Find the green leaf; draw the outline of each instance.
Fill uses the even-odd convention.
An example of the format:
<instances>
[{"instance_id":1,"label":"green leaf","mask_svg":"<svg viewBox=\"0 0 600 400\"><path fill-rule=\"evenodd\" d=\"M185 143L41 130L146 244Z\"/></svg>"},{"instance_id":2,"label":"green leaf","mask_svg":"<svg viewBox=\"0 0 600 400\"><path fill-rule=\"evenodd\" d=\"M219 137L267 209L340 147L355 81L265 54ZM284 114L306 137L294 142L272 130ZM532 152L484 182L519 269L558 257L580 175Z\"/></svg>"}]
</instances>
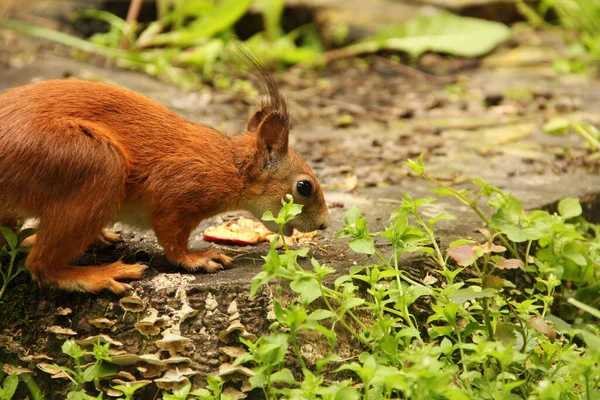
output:
<instances>
[{"instance_id":1,"label":"green leaf","mask_svg":"<svg viewBox=\"0 0 600 400\"><path fill-rule=\"evenodd\" d=\"M579 331L580 334L583 338L588 348L593 349L597 352L600 347L600 337L597 335L585 329L583 329Z\"/></svg>"},{"instance_id":2,"label":"green leaf","mask_svg":"<svg viewBox=\"0 0 600 400\"><path fill-rule=\"evenodd\" d=\"M4 378L3 385L4 396L1 398L5 399L10 400L14 395L18 386L18 382L19 382L18 376L13 374L14 375L9 375Z\"/></svg>"},{"instance_id":3,"label":"green leaf","mask_svg":"<svg viewBox=\"0 0 600 400\"><path fill-rule=\"evenodd\" d=\"M524 241L528 240L528 236L527 236L526 232L518 227L509 225L506 225L502 227L501 231L512 241L518 243L524 242Z\"/></svg>"},{"instance_id":4,"label":"green leaf","mask_svg":"<svg viewBox=\"0 0 600 400\"><path fill-rule=\"evenodd\" d=\"M321 296L321 288L319 283L314 277L301 276L293 280L290 284L290 288L295 292L300 294L304 305L308 305L309 304L316 299Z\"/></svg>"},{"instance_id":5,"label":"green leaf","mask_svg":"<svg viewBox=\"0 0 600 400\"><path fill-rule=\"evenodd\" d=\"M421 175L425 172L423 160L423 154L421 154L416 162L412 159L408 159L405 163L408 167L414 171L417 175Z\"/></svg>"},{"instance_id":6,"label":"green leaf","mask_svg":"<svg viewBox=\"0 0 600 400\"><path fill-rule=\"evenodd\" d=\"M261 362L275 365L283 361L289 345L288 342L288 335L278 332L276 332L268 336L263 336L258 340L257 345L256 355Z\"/></svg>"},{"instance_id":7,"label":"green leaf","mask_svg":"<svg viewBox=\"0 0 600 400\"><path fill-rule=\"evenodd\" d=\"M435 52L465 57L479 57L489 52L510 37L510 28L501 23L479 19L459 16L446 12L442 12L433 16L418 16L406 22L384 28L375 36L362 42L349 46L343 50L350 55L377 52L385 49L403 51L409 54L414 59L427 52ZM422 173L417 170L418 175Z\"/></svg>"},{"instance_id":8,"label":"green leaf","mask_svg":"<svg viewBox=\"0 0 600 400\"><path fill-rule=\"evenodd\" d=\"M199 398L202 399L214 399L214 398L209 390L202 388L198 389L197 389L189 393L190 396L194 396Z\"/></svg>"},{"instance_id":9,"label":"green leaf","mask_svg":"<svg viewBox=\"0 0 600 400\"><path fill-rule=\"evenodd\" d=\"M83 373L83 382L90 382L97 378L103 378L108 377L114 375L119 371L119 367L116 365L104 363L95 364L87 368Z\"/></svg>"},{"instance_id":10,"label":"green leaf","mask_svg":"<svg viewBox=\"0 0 600 400\"><path fill-rule=\"evenodd\" d=\"M462 304L467 301L488 297L487 298L493 297L497 294L497 290L491 288L487 288L482 290L478 290L472 286L467 288L458 290L452 293L448 296L451 300L458 304Z\"/></svg>"},{"instance_id":11,"label":"green leaf","mask_svg":"<svg viewBox=\"0 0 600 400\"><path fill-rule=\"evenodd\" d=\"M110 348L110 343L102 344L101 344L99 340L97 343L94 343L93 348L93 353L96 360L101 361L106 361L110 362L111 360L110 353L111 355Z\"/></svg>"},{"instance_id":12,"label":"green leaf","mask_svg":"<svg viewBox=\"0 0 600 400\"><path fill-rule=\"evenodd\" d=\"M82 378L84 382L90 382L99 376L97 375L99 368L99 364L95 364L85 369L83 373L83 377Z\"/></svg>"},{"instance_id":13,"label":"green leaf","mask_svg":"<svg viewBox=\"0 0 600 400\"><path fill-rule=\"evenodd\" d=\"M549 314L544 318L548 321L552 322L561 333L567 333L571 331L573 329L572 325L560 318L550 314Z\"/></svg>"},{"instance_id":14,"label":"green leaf","mask_svg":"<svg viewBox=\"0 0 600 400\"><path fill-rule=\"evenodd\" d=\"M345 224L347 227L351 227L356 226L357 220L358 220L362 217L361 212L359 208L355 206L354 205L351 209L346 212L345 217Z\"/></svg>"},{"instance_id":15,"label":"green leaf","mask_svg":"<svg viewBox=\"0 0 600 400\"><path fill-rule=\"evenodd\" d=\"M284 8L285 4L285 0L258 0L258 4L260 4L264 22L265 29L265 33L269 41L273 41L281 35L281 30L280 23Z\"/></svg>"},{"instance_id":16,"label":"green leaf","mask_svg":"<svg viewBox=\"0 0 600 400\"><path fill-rule=\"evenodd\" d=\"M497 207L498 211L492 216L492 220L496 219L504 224L510 224L514 225L518 224L521 218L524 214L520 201L511 194L499 196L490 200L489 204L493 207Z\"/></svg>"},{"instance_id":17,"label":"green leaf","mask_svg":"<svg viewBox=\"0 0 600 400\"><path fill-rule=\"evenodd\" d=\"M272 382L288 383L292 384L297 383L292 373L289 369L285 368L284 368L279 371L272 374L270 378Z\"/></svg>"},{"instance_id":18,"label":"green leaf","mask_svg":"<svg viewBox=\"0 0 600 400\"><path fill-rule=\"evenodd\" d=\"M11 229L7 227L1 226L0 227L0 232L4 237L4 238L10 249L11 250L15 250L17 247L18 241L18 237L16 233Z\"/></svg>"},{"instance_id":19,"label":"green leaf","mask_svg":"<svg viewBox=\"0 0 600 400\"><path fill-rule=\"evenodd\" d=\"M254 357L249 353L245 353L247 354L243 354L237 357L232 364L234 366L241 365L250 361L254 361Z\"/></svg>"},{"instance_id":20,"label":"green leaf","mask_svg":"<svg viewBox=\"0 0 600 400\"><path fill-rule=\"evenodd\" d=\"M143 387L148 385L149 384L153 382L151 381L147 380L145 381L129 382L127 381L122 384L118 385L110 386L114 389L124 392L124 394L131 396L138 390Z\"/></svg>"},{"instance_id":21,"label":"green leaf","mask_svg":"<svg viewBox=\"0 0 600 400\"><path fill-rule=\"evenodd\" d=\"M74 340L70 339L71 340L66 340L61 347L62 352L67 355L68 355L74 359L80 359L85 353L84 349L83 351L80 346L76 344Z\"/></svg>"},{"instance_id":22,"label":"green leaf","mask_svg":"<svg viewBox=\"0 0 600 400\"><path fill-rule=\"evenodd\" d=\"M487 275L484 279L483 284L483 288L501 289L505 287L506 286L508 281L507 281L500 277L495 275Z\"/></svg>"},{"instance_id":23,"label":"green leaf","mask_svg":"<svg viewBox=\"0 0 600 400\"><path fill-rule=\"evenodd\" d=\"M312 320L316 321L321 320L328 318L330 318L334 315L331 311L322 309L318 309L314 311L307 317L308 320Z\"/></svg>"},{"instance_id":24,"label":"green leaf","mask_svg":"<svg viewBox=\"0 0 600 400\"><path fill-rule=\"evenodd\" d=\"M268 381L263 372L252 377L248 380L251 385L252 388L262 388L266 386Z\"/></svg>"},{"instance_id":25,"label":"green leaf","mask_svg":"<svg viewBox=\"0 0 600 400\"><path fill-rule=\"evenodd\" d=\"M343 359L337 354L333 353L321 358L317 359L315 363L316 364L317 372L319 373L323 367L324 366L328 363L333 362L341 361Z\"/></svg>"},{"instance_id":26,"label":"green leaf","mask_svg":"<svg viewBox=\"0 0 600 400\"><path fill-rule=\"evenodd\" d=\"M587 265L587 260L585 256L585 248L581 243L577 242L567 242L562 249L562 255L577 264L583 266Z\"/></svg>"},{"instance_id":27,"label":"green leaf","mask_svg":"<svg viewBox=\"0 0 600 400\"><path fill-rule=\"evenodd\" d=\"M456 192L465 197L469 193L467 189L457 190L455 192L449 189L450 188L440 187L442 188L437 188L430 190L434 193L441 197L451 196L455 197L456 196Z\"/></svg>"},{"instance_id":28,"label":"green leaf","mask_svg":"<svg viewBox=\"0 0 600 400\"><path fill-rule=\"evenodd\" d=\"M340 388L335 394L334 400L358 400L362 398L358 391L354 388L349 386L345 386L345 387Z\"/></svg>"},{"instance_id":29,"label":"green leaf","mask_svg":"<svg viewBox=\"0 0 600 400\"><path fill-rule=\"evenodd\" d=\"M270 211L265 211L262 217L261 216L261 220L266 221L274 221L275 219L272 212Z\"/></svg>"},{"instance_id":30,"label":"green leaf","mask_svg":"<svg viewBox=\"0 0 600 400\"><path fill-rule=\"evenodd\" d=\"M102 393L101 393L96 397L91 396L86 393L85 391L81 390L76 390L74 391L70 391L67 396L67 400L101 400L102 398Z\"/></svg>"},{"instance_id":31,"label":"green leaf","mask_svg":"<svg viewBox=\"0 0 600 400\"><path fill-rule=\"evenodd\" d=\"M500 189L495 186L491 185L487 183L481 179L474 179L473 182L475 184L482 187L481 192L482 195L488 197L495 193L498 194L502 195L503 193Z\"/></svg>"},{"instance_id":32,"label":"green leaf","mask_svg":"<svg viewBox=\"0 0 600 400\"><path fill-rule=\"evenodd\" d=\"M553 135L563 135L569 133L572 126L572 123L568 119L562 118L554 118L547 123L543 126L543 130L546 134Z\"/></svg>"},{"instance_id":33,"label":"green leaf","mask_svg":"<svg viewBox=\"0 0 600 400\"><path fill-rule=\"evenodd\" d=\"M558 207L558 212L563 218L568 219L576 217L582 215L582 208L579 199L575 198L564 198L559 202Z\"/></svg>"},{"instance_id":34,"label":"green leaf","mask_svg":"<svg viewBox=\"0 0 600 400\"><path fill-rule=\"evenodd\" d=\"M365 301L366 300L360 298L354 297L350 297L346 299L345 299L342 305L342 307L346 310L348 310L356 307L362 305Z\"/></svg>"},{"instance_id":35,"label":"green leaf","mask_svg":"<svg viewBox=\"0 0 600 400\"><path fill-rule=\"evenodd\" d=\"M445 389L444 396L449 400L469 400L471 399L468 395L463 392L464 389L460 389L452 387L449 387L446 391Z\"/></svg>"},{"instance_id":36,"label":"green leaf","mask_svg":"<svg viewBox=\"0 0 600 400\"><path fill-rule=\"evenodd\" d=\"M310 326L310 329L313 329L319 332L323 335L324 335L328 342L328 343L332 350L336 347L336 343L337 339L336 333L322 325L319 324L315 321L306 321L308 322L304 325Z\"/></svg>"},{"instance_id":37,"label":"green leaf","mask_svg":"<svg viewBox=\"0 0 600 400\"><path fill-rule=\"evenodd\" d=\"M204 14L203 18L199 18L195 20L186 28L178 29L167 33L156 35L148 40L147 45L165 45L169 44L181 47L189 46L209 38L231 27L244 15L251 4L253 0L222 0Z\"/></svg>"},{"instance_id":38,"label":"green leaf","mask_svg":"<svg viewBox=\"0 0 600 400\"><path fill-rule=\"evenodd\" d=\"M187 399L187 397L191 389L191 383L187 383L187 384L178 389L176 389L172 391L172 395L165 395L164 398L166 400L178 400L182 399L183 400Z\"/></svg>"},{"instance_id":39,"label":"green leaf","mask_svg":"<svg viewBox=\"0 0 600 400\"><path fill-rule=\"evenodd\" d=\"M221 393L224 382L224 381L221 377L209 375L206 379L208 386L213 393L217 396Z\"/></svg>"},{"instance_id":40,"label":"green leaf","mask_svg":"<svg viewBox=\"0 0 600 400\"><path fill-rule=\"evenodd\" d=\"M354 251L361 254L374 254L375 252L374 241L370 238L360 238L350 241L349 244L350 248Z\"/></svg>"},{"instance_id":41,"label":"green leaf","mask_svg":"<svg viewBox=\"0 0 600 400\"><path fill-rule=\"evenodd\" d=\"M455 216L445 213L443 213L439 215L428 220L428 224L433 226L434 225L439 221L444 220L455 220L456 218Z\"/></svg>"},{"instance_id":42,"label":"green leaf","mask_svg":"<svg viewBox=\"0 0 600 400\"><path fill-rule=\"evenodd\" d=\"M266 271L261 271L261 272L252 277L251 284L251 291L250 295L251 297L255 296L261 286L267 283L276 276L270 274Z\"/></svg>"},{"instance_id":43,"label":"green leaf","mask_svg":"<svg viewBox=\"0 0 600 400\"><path fill-rule=\"evenodd\" d=\"M590 314L595 317L595 318L600 319L600 310L599 310L579 301L574 298L569 298L567 301L571 304L580 309Z\"/></svg>"}]
</instances>

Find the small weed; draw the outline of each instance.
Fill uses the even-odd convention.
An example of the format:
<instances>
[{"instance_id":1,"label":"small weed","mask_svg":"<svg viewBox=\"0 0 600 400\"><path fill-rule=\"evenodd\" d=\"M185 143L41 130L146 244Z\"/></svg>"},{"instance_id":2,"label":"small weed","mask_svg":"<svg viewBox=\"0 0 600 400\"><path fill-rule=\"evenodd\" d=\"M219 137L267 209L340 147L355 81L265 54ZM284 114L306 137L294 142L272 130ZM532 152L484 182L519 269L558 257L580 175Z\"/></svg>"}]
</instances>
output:
<instances>
[{"instance_id":1,"label":"small weed","mask_svg":"<svg viewBox=\"0 0 600 400\"><path fill-rule=\"evenodd\" d=\"M2 381L2 387L0 387L0 400L11 400L16 392L18 386L19 380L17 375L12 374L10 375L6 375Z\"/></svg>"},{"instance_id":2,"label":"small weed","mask_svg":"<svg viewBox=\"0 0 600 400\"><path fill-rule=\"evenodd\" d=\"M24 383L28 390L32 400L44 400L44 397L38 385L33 379L31 375L31 371L13 367L13 366L0 362L0 400L10 400L15 396L20 380Z\"/></svg>"},{"instance_id":3,"label":"small weed","mask_svg":"<svg viewBox=\"0 0 600 400\"><path fill-rule=\"evenodd\" d=\"M192 391L190 382L179 389L173 390L171 394L165 394L163 397L164 400L185 400L189 399L212 400L216 400L225 399L221 395L223 385L223 381L219 377L207 376L207 387Z\"/></svg>"},{"instance_id":4,"label":"small weed","mask_svg":"<svg viewBox=\"0 0 600 400\"><path fill-rule=\"evenodd\" d=\"M18 256L28 252L28 248L21 247L21 244L25 239L33 234L33 230L29 229L21 230L19 233L15 233L11 228L0 226L0 233L4 238L5 244L0 252L0 276L2 279L2 285L0 289L0 300L1 300L7 289L10 282L14 279L21 273L26 271L23 259Z\"/></svg>"},{"instance_id":5,"label":"small weed","mask_svg":"<svg viewBox=\"0 0 600 400\"><path fill-rule=\"evenodd\" d=\"M544 125L543 130L546 134L556 136L563 135L567 135L573 132L577 134L587 142L591 150L596 151L600 151L600 133L595 126L578 122L573 122L564 118L554 118Z\"/></svg>"},{"instance_id":6,"label":"small weed","mask_svg":"<svg viewBox=\"0 0 600 400\"><path fill-rule=\"evenodd\" d=\"M135 392L152 382L150 381L139 381L135 382L124 382L120 384L112 386L113 389L118 390L123 393L123 400L133 400Z\"/></svg>"},{"instance_id":7,"label":"small weed","mask_svg":"<svg viewBox=\"0 0 600 400\"><path fill-rule=\"evenodd\" d=\"M315 399L380 399L401 398L422 399L441 398L548 399L571 398L591 399L600 387L600 367L598 363L598 328L590 324L600 313L595 307L600 267L598 263L599 228L581 218L582 209L577 198L560 201L556 215L542 210L526 212L516 198L480 180L474 180L477 191L459 190L445 185L428 174L421 158L406 163L416 174L438 186L434 191L439 196L451 196L471 208L482 220L485 240L481 243L468 239L456 240L444 251L435 239L436 224L455 217L445 213L424 219L420 209L438 200L434 197L414 199L406 194L383 232L369 232L366 219L356 207L348 211L338 237L349 238L349 247L356 252L373 256L374 264L351 267L347 274L330 279L335 270L312 259L312 269L304 269L297 260L307 255L307 249L276 251L274 241L265 259L264 270L252 279L251 296L263 285L274 282L280 294L282 281L297 295L291 302L274 299L275 322L270 326L274 333L259 338L256 342L242 341L250 351L234 362L252 367L256 375L249 380L252 387L262 390L266 398ZM422 281L399 268L401 257L414 252L424 253L438 268ZM319 333L330 346L331 354L310 365L301 352L305 330ZM337 353L339 336L343 330L352 337L356 348L353 358L343 359ZM277 218L267 213L267 219L283 226L295 205L289 198ZM391 244L391 253L382 254L374 243L376 237ZM299 369L297 373L285 366L289 356L295 358ZM489 217L479 205L484 199L494 211ZM507 279L515 274L527 275L529 279L519 279L519 286ZM414 315L417 303L420 310L428 303L427 317ZM556 303L569 304L573 309L555 307ZM335 379L344 373L351 378L343 380Z\"/></svg>"},{"instance_id":8,"label":"small weed","mask_svg":"<svg viewBox=\"0 0 600 400\"><path fill-rule=\"evenodd\" d=\"M87 352L74 342L74 340L66 340L61 347L63 353L67 355L73 359L75 364L74 368L54 364L46 365L45 370L53 372L53 375L69 379L72 383L72 387L68 394L67 399L72 400L81 400L102 399L102 393L99 387L100 379L109 377L114 375L119 371L119 367L110 363L111 359L110 356L109 343L103 344L99 342L94 344L92 353L95 360L94 364L88 365L83 364L83 359ZM96 397L87 394L86 385L93 382L95 389L101 393Z\"/></svg>"}]
</instances>

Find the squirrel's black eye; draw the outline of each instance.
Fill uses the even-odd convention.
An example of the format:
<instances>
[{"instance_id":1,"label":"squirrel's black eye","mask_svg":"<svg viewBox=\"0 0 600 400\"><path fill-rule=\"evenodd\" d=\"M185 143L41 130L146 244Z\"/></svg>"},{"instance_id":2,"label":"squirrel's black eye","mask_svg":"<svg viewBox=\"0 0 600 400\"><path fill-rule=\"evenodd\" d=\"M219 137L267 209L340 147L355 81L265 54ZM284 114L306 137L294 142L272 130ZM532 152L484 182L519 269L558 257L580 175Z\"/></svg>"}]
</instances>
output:
<instances>
[{"instance_id":1,"label":"squirrel's black eye","mask_svg":"<svg viewBox=\"0 0 600 400\"><path fill-rule=\"evenodd\" d=\"M311 182L304 180L297 182L297 190L299 194L303 196L308 198L311 196L312 192L312 186Z\"/></svg>"}]
</instances>

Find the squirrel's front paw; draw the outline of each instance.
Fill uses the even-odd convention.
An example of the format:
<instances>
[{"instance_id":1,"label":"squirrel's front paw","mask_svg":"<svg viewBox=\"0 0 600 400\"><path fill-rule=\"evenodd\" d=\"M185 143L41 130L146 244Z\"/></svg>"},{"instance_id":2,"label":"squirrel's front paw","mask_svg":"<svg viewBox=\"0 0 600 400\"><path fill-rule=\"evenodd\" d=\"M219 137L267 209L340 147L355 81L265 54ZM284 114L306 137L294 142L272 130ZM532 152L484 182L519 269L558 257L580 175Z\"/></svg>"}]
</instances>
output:
<instances>
[{"instance_id":1,"label":"squirrel's front paw","mask_svg":"<svg viewBox=\"0 0 600 400\"><path fill-rule=\"evenodd\" d=\"M184 255L177 260L173 260L183 266L186 270L193 271L202 270L209 273L213 273L231 265L233 261L233 259L217 250L213 249L208 251L192 252Z\"/></svg>"}]
</instances>

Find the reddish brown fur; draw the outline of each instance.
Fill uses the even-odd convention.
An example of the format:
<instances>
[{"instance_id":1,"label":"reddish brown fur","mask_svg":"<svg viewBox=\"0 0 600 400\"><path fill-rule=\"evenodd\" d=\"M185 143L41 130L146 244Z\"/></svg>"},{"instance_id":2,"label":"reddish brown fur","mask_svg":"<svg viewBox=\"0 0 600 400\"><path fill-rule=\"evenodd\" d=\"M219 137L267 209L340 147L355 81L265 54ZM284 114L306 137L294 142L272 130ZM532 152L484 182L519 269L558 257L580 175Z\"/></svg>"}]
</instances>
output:
<instances>
[{"instance_id":1,"label":"reddish brown fur","mask_svg":"<svg viewBox=\"0 0 600 400\"><path fill-rule=\"evenodd\" d=\"M118 263L96 267L76 267L68 265L100 234L105 226L125 204L141 205L168 257L190 270L201 269L212 272L230 263L230 258L214 250L195 252L188 250L188 237L202 219L230 209L247 209L259 216L266 209L278 210L280 197L291 192L299 203L305 203L305 212L295 226L303 231L324 228L328 225L328 213L318 182L302 159L287 147L289 124L286 117L264 106L250 121L247 133L231 138L210 127L186 121L158 103L131 91L99 83L75 80L50 80L18 87L0 94L0 225L15 226L18 220L32 216L41 218L37 236L26 264L36 281L72 290L95 291L106 289L121 292L128 286L115 280L140 278L145 266ZM312 199L301 199L293 190L299 175L312 181L315 188Z\"/></svg>"}]
</instances>

